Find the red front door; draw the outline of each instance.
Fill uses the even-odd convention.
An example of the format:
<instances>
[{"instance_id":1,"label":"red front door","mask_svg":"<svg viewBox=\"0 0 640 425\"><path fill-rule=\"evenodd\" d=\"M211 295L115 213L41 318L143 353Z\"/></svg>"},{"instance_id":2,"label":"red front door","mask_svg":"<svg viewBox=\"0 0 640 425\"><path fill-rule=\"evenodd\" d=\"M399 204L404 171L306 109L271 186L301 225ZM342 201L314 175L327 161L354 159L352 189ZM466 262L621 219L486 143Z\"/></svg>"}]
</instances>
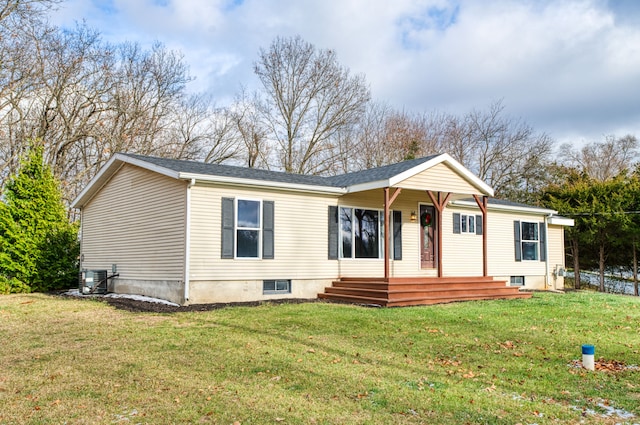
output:
<instances>
[{"instance_id":1,"label":"red front door","mask_svg":"<svg viewBox=\"0 0 640 425\"><path fill-rule=\"evenodd\" d=\"M420 213L419 217L420 233L421 268L436 268L436 240L437 236L435 219L436 221L435 208L432 206L424 205L420 205Z\"/></svg>"}]
</instances>

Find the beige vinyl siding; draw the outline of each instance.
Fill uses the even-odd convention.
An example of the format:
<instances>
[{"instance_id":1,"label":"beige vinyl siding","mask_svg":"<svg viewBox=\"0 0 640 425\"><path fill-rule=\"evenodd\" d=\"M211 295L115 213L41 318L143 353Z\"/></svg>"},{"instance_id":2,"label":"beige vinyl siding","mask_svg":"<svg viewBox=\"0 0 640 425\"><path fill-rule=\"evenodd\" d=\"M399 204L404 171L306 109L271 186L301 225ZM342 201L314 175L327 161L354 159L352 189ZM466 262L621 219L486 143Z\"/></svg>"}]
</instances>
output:
<instances>
[{"instance_id":1,"label":"beige vinyl siding","mask_svg":"<svg viewBox=\"0 0 640 425\"><path fill-rule=\"evenodd\" d=\"M468 183L468 181L445 163L440 163L418 174L408 178L398 184L399 187L423 191L427 190L445 192L451 192L461 194L482 194L480 190Z\"/></svg>"},{"instance_id":2,"label":"beige vinyl siding","mask_svg":"<svg viewBox=\"0 0 640 425\"><path fill-rule=\"evenodd\" d=\"M83 269L106 269L111 271L112 264L116 264L120 279L131 280L182 280L184 276L185 250L185 215L186 183L179 181L130 165L124 165L113 177L82 210L82 253L84 258L82 264Z\"/></svg>"},{"instance_id":3,"label":"beige vinyl siding","mask_svg":"<svg viewBox=\"0 0 640 425\"><path fill-rule=\"evenodd\" d=\"M281 192L272 190L235 187L216 187L200 183L192 188L191 247L190 279L192 283L198 281L250 281L268 279L335 279L338 275L337 261L328 259L328 206L337 204L335 197L292 192ZM253 259L249 258L221 259L221 201L223 197L274 202L274 259Z\"/></svg>"},{"instance_id":4,"label":"beige vinyl siding","mask_svg":"<svg viewBox=\"0 0 640 425\"><path fill-rule=\"evenodd\" d=\"M555 272L560 268L564 269L565 265L564 226L548 225L548 236L549 270L551 274L550 278L553 288L560 290L564 288L564 277L555 275Z\"/></svg>"},{"instance_id":5,"label":"beige vinyl siding","mask_svg":"<svg viewBox=\"0 0 640 425\"><path fill-rule=\"evenodd\" d=\"M442 237L443 239L443 274L446 276L482 276L483 272L483 249L482 244L483 236L472 233L467 233L453 234L453 213L476 216L482 214L479 208L445 208L443 215Z\"/></svg>"},{"instance_id":6,"label":"beige vinyl siding","mask_svg":"<svg viewBox=\"0 0 640 425\"><path fill-rule=\"evenodd\" d=\"M542 223L544 220L544 215L525 214L516 212L491 210L489 207L487 222L485 228L487 232L488 256L488 271L490 275L497 276L540 276L544 278L546 271L546 262L537 260L533 261L515 261L514 221Z\"/></svg>"}]
</instances>

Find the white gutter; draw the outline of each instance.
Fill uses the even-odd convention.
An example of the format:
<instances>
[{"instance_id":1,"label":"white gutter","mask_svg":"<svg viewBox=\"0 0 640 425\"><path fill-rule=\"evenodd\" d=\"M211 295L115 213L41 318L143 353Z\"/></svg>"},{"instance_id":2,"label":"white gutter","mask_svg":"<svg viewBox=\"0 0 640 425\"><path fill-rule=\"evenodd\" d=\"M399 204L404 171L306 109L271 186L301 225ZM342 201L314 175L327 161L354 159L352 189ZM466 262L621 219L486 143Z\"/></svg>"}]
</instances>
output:
<instances>
[{"instance_id":1,"label":"white gutter","mask_svg":"<svg viewBox=\"0 0 640 425\"><path fill-rule=\"evenodd\" d=\"M492 210L515 211L522 213L528 213L540 215L541 214L546 214L550 216L558 213L557 211L550 209L545 208L535 207L516 205L511 205L497 204L489 202L488 205L488 209ZM477 207L476 201L455 200L450 203L455 206L468 207Z\"/></svg>"},{"instance_id":2,"label":"white gutter","mask_svg":"<svg viewBox=\"0 0 640 425\"><path fill-rule=\"evenodd\" d=\"M178 176L179 179L196 179L202 182L209 182L236 186L278 189L301 192L337 195L342 195L347 193L346 188L329 186L323 186L294 183L279 182L268 180L259 180L225 176L197 174L180 172Z\"/></svg>"},{"instance_id":3,"label":"white gutter","mask_svg":"<svg viewBox=\"0 0 640 425\"><path fill-rule=\"evenodd\" d=\"M189 295L190 279L190 245L191 223L191 188L195 185L196 181L193 177L187 185L186 198L186 221L185 225L186 229L185 234L185 256L184 279L184 300L185 304L188 302L190 294Z\"/></svg>"}]
</instances>

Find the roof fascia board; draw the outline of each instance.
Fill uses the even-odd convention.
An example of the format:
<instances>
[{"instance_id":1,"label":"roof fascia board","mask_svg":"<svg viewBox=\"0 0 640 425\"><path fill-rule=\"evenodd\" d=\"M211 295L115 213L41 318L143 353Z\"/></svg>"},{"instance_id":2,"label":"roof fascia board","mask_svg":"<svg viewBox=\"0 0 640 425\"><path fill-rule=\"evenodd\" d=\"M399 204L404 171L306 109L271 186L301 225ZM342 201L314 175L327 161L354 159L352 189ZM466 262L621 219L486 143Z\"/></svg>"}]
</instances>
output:
<instances>
[{"instance_id":1,"label":"roof fascia board","mask_svg":"<svg viewBox=\"0 0 640 425\"><path fill-rule=\"evenodd\" d=\"M111 178L124 164L122 161L116 164L105 165L97 175L91 180L90 184L86 186L74 200L71 204L71 208L82 208L109 182ZM104 171L109 170L108 174ZM105 177L103 182L102 176ZM98 188L97 185L101 182Z\"/></svg>"},{"instance_id":2,"label":"roof fascia board","mask_svg":"<svg viewBox=\"0 0 640 425\"><path fill-rule=\"evenodd\" d=\"M420 165L416 168L424 167L421 171L434 166L443 162L450 166L459 174L464 178L472 185L476 187L485 195L492 197L494 196L494 190L460 163L448 154L444 153Z\"/></svg>"},{"instance_id":3,"label":"roof fascia board","mask_svg":"<svg viewBox=\"0 0 640 425\"><path fill-rule=\"evenodd\" d=\"M228 185L242 186L249 187L247 186L266 188L277 189L301 192L341 195L346 193L346 189L341 187L321 186L300 184L276 182L272 181L249 179L211 175L207 175L190 173L180 173L178 178L187 180L196 179L197 181L217 183Z\"/></svg>"},{"instance_id":4,"label":"roof fascia board","mask_svg":"<svg viewBox=\"0 0 640 425\"><path fill-rule=\"evenodd\" d=\"M95 192L99 191L120 168L126 163L156 172L172 178L178 178L178 173L168 169L122 154L116 152L91 180L89 184L81 191L71 204L72 208L80 208L86 204L93 196ZM97 183L101 186L96 187ZM103 178L107 180L102 182Z\"/></svg>"},{"instance_id":5,"label":"roof fascia board","mask_svg":"<svg viewBox=\"0 0 640 425\"><path fill-rule=\"evenodd\" d=\"M400 182L432 167L438 164L444 160L444 154L441 154L410 169L398 174L390 179L390 184L394 185L400 183Z\"/></svg>"},{"instance_id":6,"label":"roof fascia board","mask_svg":"<svg viewBox=\"0 0 640 425\"><path fill-rule=\"evenodd\" d=\"M557 214L557 211L549 209L542 208L521 206L513 205L508 205L494 204L488 203L488 210L499 210L519 212L540 215L548 215ZM450 203L455 206L468 207L478 207L475 201L454 200Z\"/></svg>"},{"instance_id":7,"label":"roof fascia board","mask_svg":"<svg viewBox=\"0 0 640 425\"><path fill-rule=\"evenodd\" d=\"M353 185L348 187L348 192L357 192L388 187L393 187L403 181L438 164L444 162L450 166L472 185L476 187L485 195L490 196L494 196L494 190L489 186L454 159L450 155L445 153L437 156L406 171L400 173L388 179Z\"/></svg>"},{"instance_id":8,"label":"roof fascia board","mask_svg":"<svg viewBox=\"0 0 640 425\"><path fill-rule=\"evenodd\" d=\"M72 202L71 205L72 208L80 208L79 203L85 204L86 202L82 202L88 195L92 193L96 184L101 181L103 177L113 175L117 170L121 168L122 164L117 164L115 167L114 164L116 161L121 159L119 154L115 154L117 155L112 156L103 167L101 167L97 174L92 178L90 182L76 197ZM103 182L100 186L96 191L103 187L106 182Z\"/></svg>"},{"instance_id":9,"label":"roof fascia board","mask_svg":"<svg viewBox=\"0 0 640 425\"><path fill-rule=\"evenodd\" d=\"M175 179L180 179L180 173L170 169L163 167L135 158L124 155L121 155L121 160L126 163L140 167ZM121 154L116 154L117 157Z\"/></svg>"},{"instance_id":10,"label":"roof fascia board","mask_svg":"<svg viewBox=\"0 0 640 425\"><path fill-rule=\"evenodd\" d=\"M390 180L379 180L377 181L357 184L346 187L346 193L352 193L365 191L370 190L383 188L392 186Z\"/></svg>"}]
</instances>

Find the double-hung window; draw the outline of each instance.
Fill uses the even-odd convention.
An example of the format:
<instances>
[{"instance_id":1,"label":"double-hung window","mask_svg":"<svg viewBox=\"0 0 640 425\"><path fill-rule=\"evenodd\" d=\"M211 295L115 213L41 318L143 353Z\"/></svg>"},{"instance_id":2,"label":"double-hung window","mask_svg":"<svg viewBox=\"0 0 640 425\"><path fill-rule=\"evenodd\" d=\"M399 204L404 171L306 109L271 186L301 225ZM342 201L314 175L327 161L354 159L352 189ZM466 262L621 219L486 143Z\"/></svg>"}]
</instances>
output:
<instances>
[{"instance_id":1,"label":"double-hung window","mask_svg":"<svg viewBox=\"0 0 640 425\"><path fill-rule=\"evenodd\" d=\"M236 237L236 257L243 258L260 258L261 225L261 201L237 199Z\"/></svg>"},{"instance_id":2,"label":"double-hung window","mask_svg":"<svg viewBox=\"0 0 640 425\"><path fill-rule=\"evenodd\" d=\"M274 259L274 201L228 198L222 198L222 219L221 258L233 259L240 258Z\"/></svg>"},{"instance_id":3,"label":"double-hung window","mask_svg":"<svg viewBox=\"0 0 640 425\"><path fill-rule=\"evenodd\" d=\"M522 229L522 238L521 242L522 246L522 260L538 260L539 242L538 227L538 223L523 222L521 223Z\"/></svg>"},{"instance_id":4,"label":"double-hung window","mask_svg":"<svg viewBox=\"0 0 640 425\"><path fill-rule=\"evenodd\" d=\"M519 221L514 221L515 255L517 261L546 261L546 237L544 223Z\"/></svg>"}]
</instances>

